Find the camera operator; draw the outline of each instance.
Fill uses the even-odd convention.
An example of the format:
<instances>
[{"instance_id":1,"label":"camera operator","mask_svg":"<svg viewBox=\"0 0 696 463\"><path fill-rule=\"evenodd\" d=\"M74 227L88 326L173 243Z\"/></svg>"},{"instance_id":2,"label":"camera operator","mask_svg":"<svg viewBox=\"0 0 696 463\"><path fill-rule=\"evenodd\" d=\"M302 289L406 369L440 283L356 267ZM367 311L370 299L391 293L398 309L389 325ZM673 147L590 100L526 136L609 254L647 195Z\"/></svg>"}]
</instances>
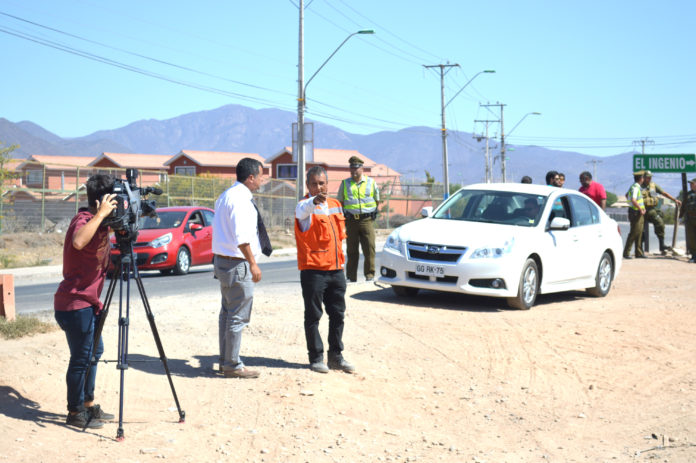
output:
<instances>
[{"instance_id":1,"label":"camera operator","mask_svg":"<svg viewBox=\"0 0 696 463\"><path fill-rule=\"evenodd\" d=\"M65 237L63 256L63 278L54 297L55 318L61 328L65 332L70 352L70 359L66 376L68 410L67 425L85 428L101 428L104 420L114 419L114 415L106 413L94 401L96 363L103 352L103 343L101 337L94 346L94 334L97 317L102 308L100 297L104 284L110 253L108 226L102 223L117 205L113 191L114 179L109 175L97 174L91 176L86 183L89 208L80 209L71 222ZM96 360L90 370L89 363L93 353ZM90 373L86 376L88 368Z\"/></svg>"}]
</instances>

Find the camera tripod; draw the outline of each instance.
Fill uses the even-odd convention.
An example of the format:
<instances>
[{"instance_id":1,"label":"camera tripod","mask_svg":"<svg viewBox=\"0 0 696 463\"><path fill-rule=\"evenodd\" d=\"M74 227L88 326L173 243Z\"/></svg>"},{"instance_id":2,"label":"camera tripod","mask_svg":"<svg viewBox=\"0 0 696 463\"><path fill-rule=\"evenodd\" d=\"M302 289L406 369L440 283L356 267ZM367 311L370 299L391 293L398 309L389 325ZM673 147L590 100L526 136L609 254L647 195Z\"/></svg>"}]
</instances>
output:
<instances>
[{"instance_id":1,"label":"camera tripod","mask_svg":"<svg viewBox=\"0 0 696 463\"><path fill-rule=\"evenodd\" d=\"M117 281L119 282L118 354L117 367L120 371L119 416L119 424L116 439L120 441L124 440L123 419L123 403L125 371L129 368L128 355L128 343L130 300L130 286L131 278L135 281L141 298L159 354L160 359L164 367L179 415L179 423L183 423L185 419L185 411L182 410L175 390L167 360L154 319L137 266L135 255L133 251L132 241L119 236L116 232L119 254L117 260L117 270L113 273L107 291L104 304L104 308L96 322L93 346L97 346L105 321L107 317ZM96 364L96 360L92 357L89 368ZM90 374L88 369L85 378ZM124 282L126 287L124 293Z\"/></svg>"}]
</instances>

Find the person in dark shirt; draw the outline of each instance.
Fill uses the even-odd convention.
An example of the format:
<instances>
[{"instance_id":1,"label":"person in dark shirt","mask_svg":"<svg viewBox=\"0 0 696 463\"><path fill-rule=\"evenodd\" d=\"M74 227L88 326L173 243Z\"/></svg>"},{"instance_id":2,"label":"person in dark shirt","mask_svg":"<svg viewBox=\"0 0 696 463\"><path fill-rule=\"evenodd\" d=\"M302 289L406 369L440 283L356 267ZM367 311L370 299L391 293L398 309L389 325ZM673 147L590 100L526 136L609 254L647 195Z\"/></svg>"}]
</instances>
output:
<instances>
[{"instance_id":1,"label":"person in dark shirt","mask_svg":"<svg viewBox=\"0 0 696 463\"><path fill-rule=\"evenodd\" d=\"M115 179L109 175L98 174L90 177L86 183L89 207L80 209L71 222L65 237L63 256L63 278L54 297L55 319L65 333L70 353L70 359L66 375L68 416L66 421L68 425L84 428L101 428L104 420L114 419L114 415L105 412L94 401L94 393L96 373L96 363L103 352L103 344L101 338L94 344L96 320L103 306L99 298L104 285L110 254L108 227L102 223L116 206L115 195L111 193ZM89 363L93 356L95 360L90 369Z\"/></svg>"}]
</instances>

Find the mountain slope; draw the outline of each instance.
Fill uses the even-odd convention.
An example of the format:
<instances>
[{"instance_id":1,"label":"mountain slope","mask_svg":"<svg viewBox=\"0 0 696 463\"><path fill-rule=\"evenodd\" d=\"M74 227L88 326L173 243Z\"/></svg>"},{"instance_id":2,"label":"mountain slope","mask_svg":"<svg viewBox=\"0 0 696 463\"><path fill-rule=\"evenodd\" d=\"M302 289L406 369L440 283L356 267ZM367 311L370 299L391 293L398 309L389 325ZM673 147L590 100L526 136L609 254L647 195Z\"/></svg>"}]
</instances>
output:
<instances>
[{"instance_id":1,"label":"mountain slope","mask_svg":"<svg viewBox=\"0 0 696 463\"><path fill-rule=\"evenodd\" d=\"M6 144L17 143L22 146L15 153L19 158L34 154L84 155L97 156L103 151L157 154L175 154L184 149L219 151L252 152L268 158L286 146L291 146L291 128L296 119L296 113L275 109L257 110L239 105L227 105L212 110L195 112L164 120L141 120L120 128L99 131L83 137L63 139L30 122L13 123L0 117L0 140ZM382 131L366 135L352 134L323 123L314 123L314 147L319 148L354 149L402 174L405 179L415 180L424 179L426 170L439 181L443 179L441 133L438 128L412 127L396 131ZM517 181L524 175L530 175L536 183L543 183L547 170L557 170L566 173L568 188L577 188L579 172L596 170L596 179L605 184L608 190L622 193L631 182L631 153L601 158L574 152L555 150L534 146L508 146L507 181ZM449 183L467 184L484 181L485 166L484 141L478 141L466 132L448 131ZM494 182L501 180L499 150L495 140L490 140ZM663 187L673 190L680 188L678 175L654 176Z\"/></svg>"}]
</instances>

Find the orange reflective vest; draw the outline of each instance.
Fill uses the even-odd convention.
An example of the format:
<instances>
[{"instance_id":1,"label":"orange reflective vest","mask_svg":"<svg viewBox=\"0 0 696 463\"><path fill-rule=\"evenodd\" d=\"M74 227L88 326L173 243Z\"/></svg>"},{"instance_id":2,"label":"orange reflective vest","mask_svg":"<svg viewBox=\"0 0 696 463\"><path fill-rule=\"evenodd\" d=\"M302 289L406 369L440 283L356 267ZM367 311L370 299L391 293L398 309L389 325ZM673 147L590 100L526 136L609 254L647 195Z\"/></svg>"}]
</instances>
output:
<instances>
[{"instance_id":1,"label":"orange reflective vest","mask_svg":"<svg viewBox=\"0 0 696 463\"><path fill-rule=\"evenodd\" d=\"M321 270L326 271L343 269L345 259L342 247L342 241L346 238L345 225L345 218L339 201L329 197L327 201L328 209L316 205L310 217L310 226L306 231L302 231L297 218L295 220L295 235L296 239L298 268L302 270Z\"/></svg>"}]
</instances>

